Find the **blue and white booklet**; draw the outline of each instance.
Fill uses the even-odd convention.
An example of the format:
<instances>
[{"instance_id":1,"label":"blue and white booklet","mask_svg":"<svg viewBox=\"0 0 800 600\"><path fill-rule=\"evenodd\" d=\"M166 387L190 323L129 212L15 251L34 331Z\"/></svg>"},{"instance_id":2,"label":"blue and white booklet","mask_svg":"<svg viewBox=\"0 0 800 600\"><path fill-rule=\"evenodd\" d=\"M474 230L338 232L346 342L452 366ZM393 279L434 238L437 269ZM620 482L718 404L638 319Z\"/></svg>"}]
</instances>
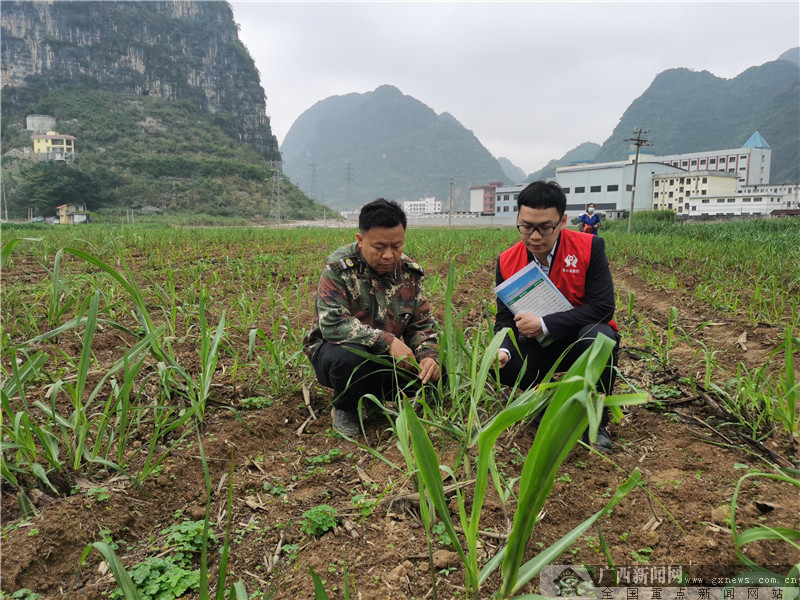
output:
<instances>
[{"instance_id":1,"label":"blue and white booklet","mask_svg":"<svg viewBox=\"0 0 800 600\"><path fill-rule=\"evenodd\" d=\"M525 267L493 289L500 299L514 314L529 313L535 314L541 317L558 312L569 310L573 307L536 263L532 261ZM538 340L540 343L545 341L544 337Z\"/></svg>"}]
</instances>

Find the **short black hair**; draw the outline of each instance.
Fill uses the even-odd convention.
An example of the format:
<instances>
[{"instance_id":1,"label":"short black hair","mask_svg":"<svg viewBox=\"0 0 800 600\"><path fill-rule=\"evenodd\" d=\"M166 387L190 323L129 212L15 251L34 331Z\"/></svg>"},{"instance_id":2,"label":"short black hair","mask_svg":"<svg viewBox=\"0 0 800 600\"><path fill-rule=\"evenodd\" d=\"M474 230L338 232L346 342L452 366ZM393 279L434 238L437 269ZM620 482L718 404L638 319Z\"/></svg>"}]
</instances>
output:
<instances>
[{"instance_id":1,"label":"short black hair","mask_svg":"<svg viewBox=\"0 0 800 600\"><path fill-rule=\"evenodd\" d=\"M533 182L524 188L519 194L517 198L517 203L518 211L521 206L537 209L545 209L553 207L557 209L559 216L563 216L566 210L566 197L560 185L554 181L546 181L541 180Z\"/></svg>"},{"instance_id":2,"label":"short black hair","mask_svg":"<svg viewBox=\"0 0 800 600\"><path fill-rule=\"evenodd\" d=\"M405 230L407 226L407 218L404 211L396 201L379 198L362 206L359 216L359 220L358 224L360 231L365 232L374 227L380 227L391 228L401 225Z\"/></svg>"}]
</instances>

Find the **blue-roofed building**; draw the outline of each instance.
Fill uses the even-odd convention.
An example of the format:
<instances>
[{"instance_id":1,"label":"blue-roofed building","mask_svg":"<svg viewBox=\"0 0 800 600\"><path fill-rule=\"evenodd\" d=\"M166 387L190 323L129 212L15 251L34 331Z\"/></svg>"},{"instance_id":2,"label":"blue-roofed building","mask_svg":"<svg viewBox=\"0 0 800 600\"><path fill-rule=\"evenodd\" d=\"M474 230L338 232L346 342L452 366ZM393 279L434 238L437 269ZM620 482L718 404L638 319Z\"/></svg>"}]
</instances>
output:
<instances>
[{"instance_id":1,"label":"blue-roofed building","mask_svg":"<svg viewBox=\"0 0 800 600\"><path fill-rule=\"evenodd\" d=\"M736 174L739 186L750 185L761 185L770 183L771 148L757 130L750 137L740 148L707 151L652 157L648 160L668 164L689 171L717 171Z\"/></svg>"},{"instance_id":2,"label":"blue-roofed building","mask_svg":"<svg viewBox=\"0 0 800 600\"><path fill-rule=\"evenodd\" d=\"M640 151L637 171L633 152L627 160L603 163L585 163L558 167L554 179L563 189L567 199L567 214L570 219L584 211L587 204L592 202L600 213L612 218L630 209L633 201L633 210L660 209L672 210L682 216L708 215L705 200L724 198L726 206L746 185L756 189L770 184L771 147L757 130L738 148L658 156ZM495 187L495 217L505 216L514 217L517 196L525 185ZM742 200L741 204L738 215L757 214L748 209L761 202ZM769 197L779 198L782 204L790 205L786 194L771 190ZM730 207L716 207L724 214L730 214ZM759 198L768 196L759 192L748 197ZM638 172L635 191L633 184L634 171ZM696 198L696 206L691 203Z\"/></svg>"},{"instance_id":3,"label":"blue-roofed building","mask_svg":"<svg viewBox=\"0 0 800 600\"><path fill-rule=\"evenodd\" d=\"M772 149L769 145L760 134L758 131L755 131L743 146L743 148L754 147L752 148Z\"/></svg>"}]
</instances>

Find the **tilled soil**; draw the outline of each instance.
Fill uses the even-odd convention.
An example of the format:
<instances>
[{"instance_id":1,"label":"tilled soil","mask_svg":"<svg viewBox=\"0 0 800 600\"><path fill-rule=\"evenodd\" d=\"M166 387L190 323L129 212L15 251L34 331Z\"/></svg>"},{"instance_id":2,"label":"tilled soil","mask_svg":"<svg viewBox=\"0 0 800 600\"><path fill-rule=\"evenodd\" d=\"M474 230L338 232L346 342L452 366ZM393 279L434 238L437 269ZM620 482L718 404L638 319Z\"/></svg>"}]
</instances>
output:
<instances>
[{"instance_id":1,"label":"tilled soil","mask_svg":"<svg viewBox=\"0 0 800 600\"><path fill-rule=\"evenodd\" d=\"M439 599L463 598L464 572L452 548L435 539L435 567L432 575L425 536L415 500L403 497L413 491L388 421L381 415L368 422L366 443L385 457L386 462L330 432L330 391L312 385L308 405L301 392L273 399L271 405L242 411L243 420L219 405L237 405L244 393L221 374L214 405L208 410L202 434L212 482L211 522L218 540L224 537L229 465L233 454L233 508L228 585L242 578L249 591L274 592L276 600L314 597L310 567L323 578L332 598L342 598L345 561L352 580L352 598L431 598L432 577L436 580ZM640 468L646 489L638 488L599 523L616 565L696 565L723 573L738 565L727 514L737 480L750 469L792 464L794 450L780 436L769 437L762 446L746 443L712 399L686 382L700 370L695 349L682 341L673 350L668 368L653 368L640 338L628 334L622 341L620 386L645 388L663 384L680 391L680 396L629 410L621 422L610 426L615 452L606 457L577 446L565 460L527 551L531 557L603 507L627 473ZM183 519L199 520L205 516L205 483L197 442L190 437L174 451L161 472L138 488L122 477L90 482L79 477L68 484L81 486L81 492L60 496L37 490L30 493L39 513L27 522L21 519L13 490L3 489L2 589L9 593L24 587L50 598L101 599L117 586L96 551L80 564L86 545L105 538L118 542L118 554L127 567L164 551L164 529ZM652 290L628 268L614 267L615 282L623 298L632 290L639 322L664 331L671 306L678 308L684 329L712 321L697 334L714 343L719 364L732 374L738 362L760 367L780 342L781 331L767 326L746 326L731 316L701 314L688 295ZM797 526L800 505L797 490L773 480L750 478L739 496L738 526ZM481 520L481 551L487 559L502 547L516 503L504 506L491 486ZM499 440L495 460L508 476L517 476L536 431L533 426L521 426ZM596 528L591 530L558 560L565 564L605 565ZM770 542L748 546L748 558L765 565L790 565L800 562L800 554L785 544ZM336 509L338 526L317 538L303 533L299 527L304 512L323 503ZM487 265L459 288L453 303L463 308L475 302L474 289L486 294L492 285L493 265ZM455 445L440 437L437 448L446 460L454 455ZM210 552L211 577L215 579L220 554ZM633 326L619 310L617 317L624 330ZM487 597L500 581L494 578L486 585ZM86 493L91 487L104 487L108 494ZM116 334L107 333L109 348L117 344ZM196 352L186 352L183 361L197 360Z\"/></svg>"}]
</instances>

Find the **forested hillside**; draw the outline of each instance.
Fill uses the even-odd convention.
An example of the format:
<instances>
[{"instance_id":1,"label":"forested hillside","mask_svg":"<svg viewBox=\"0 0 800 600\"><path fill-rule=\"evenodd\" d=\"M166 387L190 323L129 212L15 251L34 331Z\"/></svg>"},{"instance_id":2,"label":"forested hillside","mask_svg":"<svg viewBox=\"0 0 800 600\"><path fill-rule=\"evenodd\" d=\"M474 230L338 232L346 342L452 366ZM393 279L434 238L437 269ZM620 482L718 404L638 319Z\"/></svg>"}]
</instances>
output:
<instances>
[{"instance_id":1,"label":"forested hillside","mask_svg":"<svg viewBox=\"0 0 800 600\"><path fill-rule=\"evenodd\" d=\"M87 84L42 93L39 100L28 105L26 111L4 117L2 135L4 187L10 216L26 216L28 207L34 207L41 216L55 215L55 206L66 203L86 203L88 210L111 209L135 209L151 206L167 212L203 213L214 216L277 217L277 204L272 197L272 169L269 163L253 146L239 142L234 117L229 114L210 114L201 110L191 101L168 101L160 98L109 92ZM36 161L32 153L25 153L31 146L31 133L24 128L27 113L52 115L56 118L58 133L76 136L77 157L72 163ZM281 214L285 217L302 218L322 215L323 209L283 178Z\"/></svg>"},{"instance_id":2,"label":"forested hillside","mask_svg":"<svg viewBox=\"0 0 800 600\"><path fill-rule=\"evenodd\" d=\"M86 204L90 210L131 209L149 206L168 212L206 213L212 216L278 216L278 199L272 200L272 162L281 159L266 111L265 94L252 58L240 41L229 3L184 1L2 2L2 130L3 206L12 218L27 216L29 208L44 216L53 216L55 206L66 203ZM76 159L68 164L38 162L32 152L31 131L26 130L26 115L39 114L55 117L57 133L75 136ZM284 180L280 214L289 217L321 216L324 209Z\"/></svg>"},{"instance_id":3,"label":"forested hillside","mask_svg":"<svg viewBox=\"0 0 800 600\"><path fill-rule=\"evenodd\" d=\"M630 142L625 141L637 127L643 127L652 143L648 151L660 155L741 147L756 130L772 148L771 182L800 181L800 67L789 60L778 60L748 69L733 79L719 78L706 71L696 72L686 69L673 69L660 73L646 91L629 106L609 139L603 145L596 157L597 162L624 159L628 154Z\"/></svg>"},{"instance_id":4,"label":"forested hillside","mask_svg":"<svg viewBox=\"0 0 800 600\"><path fill-rule=\"evenodd\" d=\"M437 114L429 107L392 86L384 85L371 92L330 97L317 103L302 114L293 124L281 146L286 174L306 192L316 199L337 208L353 209L379 196L411 201L433 196L448 206L450 190L449 181L453 179L454 210L468 209L469 186L508 179L499 163L474 135L448 113Z\"/></svg>"}]
</instances>

